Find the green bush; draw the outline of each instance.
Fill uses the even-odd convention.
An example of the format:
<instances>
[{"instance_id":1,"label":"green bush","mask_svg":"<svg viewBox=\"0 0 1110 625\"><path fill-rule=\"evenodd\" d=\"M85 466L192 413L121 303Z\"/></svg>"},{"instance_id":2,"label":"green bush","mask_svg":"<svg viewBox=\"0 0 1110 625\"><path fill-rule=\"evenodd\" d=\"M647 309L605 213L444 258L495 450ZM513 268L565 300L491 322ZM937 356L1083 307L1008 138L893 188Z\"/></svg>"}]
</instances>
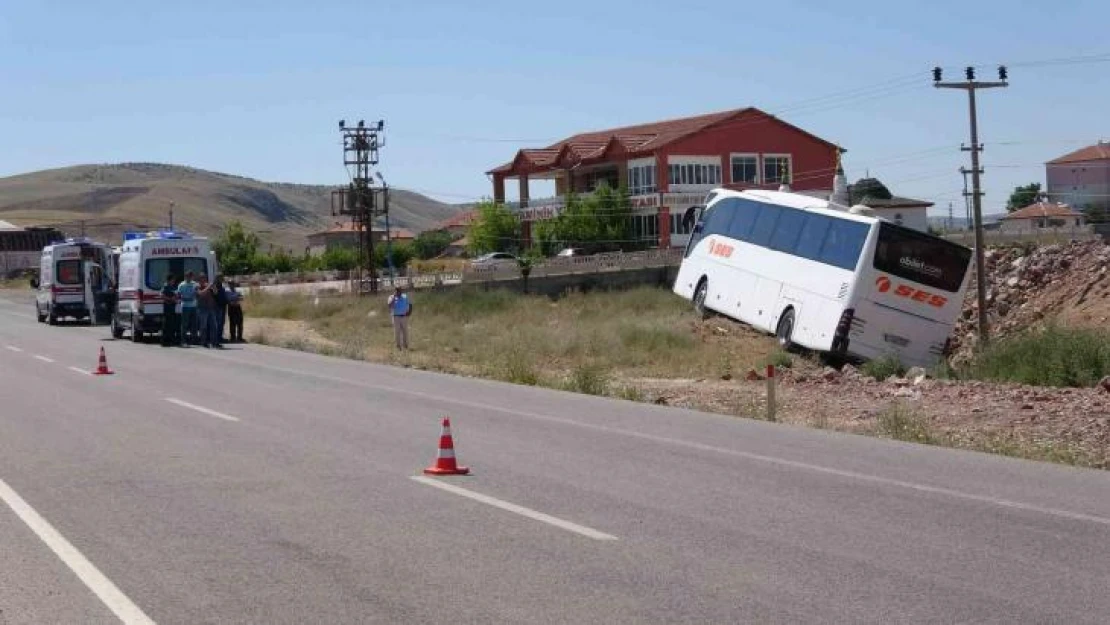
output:
<instances>
[{"instance_id":1,"label":"green bush","mask_svg":"<svg viewBox=\"0 0 1110 625\"><path fill-rule=\"evenodd\" d=\"M861 368L862 373L875 379L880 381L885 380L892 376L902 376L906 374L906 369L895 355L888 355L880 358L871 360L863 364Z\"/></svg>"},{"instance_id":2,"label":"green bush","mask_svg":"<svg viewBox=\"0 0 1110 625\"><path fill-rule=\"evenodd\" d=\"M766 365L772 365L779 369L788 369L792 367L793 363L793 357L786 351L779 349L769 354L765 362Z\"/></svg>"},{"instance_id":3,"label":"green bush","mask_svg":"<svg viewBox=\"0 0 1110 625\"><path fill-rule=\"evenodd\" d=\"M1110 373L1110 335L1107 331L1073 328L1049 327L995 342L976 356L964 374L970 378L1044 386L1073 387L1090 387Z\"/></svg>"}]
</instances>

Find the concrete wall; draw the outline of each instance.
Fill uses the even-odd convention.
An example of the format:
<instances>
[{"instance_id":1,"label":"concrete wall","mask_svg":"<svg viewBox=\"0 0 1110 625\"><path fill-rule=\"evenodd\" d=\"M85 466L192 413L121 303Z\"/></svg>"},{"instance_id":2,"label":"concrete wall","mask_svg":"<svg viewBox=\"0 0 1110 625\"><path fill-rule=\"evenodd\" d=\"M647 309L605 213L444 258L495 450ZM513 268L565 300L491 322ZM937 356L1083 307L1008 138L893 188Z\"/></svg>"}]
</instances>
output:
<instances>
[{"instance_id":1,"label":"concrete wall","mask_svg":"<svg viewBox=\"0 0 1110 625\"><path fill-rule=\"evenodd\" d=\"M540 294L552 297L561 296L569 290L582 291L627 289L642 286L651 286L671 289L678 274L678 266L673 266L604 273L561 275L529 278L527 282L527 293ZM453 286L447 286L439 288L465 288L487 290L506 289L519 293L525 293L525 280L516 278Z\"/></svg>"}]
</instances>

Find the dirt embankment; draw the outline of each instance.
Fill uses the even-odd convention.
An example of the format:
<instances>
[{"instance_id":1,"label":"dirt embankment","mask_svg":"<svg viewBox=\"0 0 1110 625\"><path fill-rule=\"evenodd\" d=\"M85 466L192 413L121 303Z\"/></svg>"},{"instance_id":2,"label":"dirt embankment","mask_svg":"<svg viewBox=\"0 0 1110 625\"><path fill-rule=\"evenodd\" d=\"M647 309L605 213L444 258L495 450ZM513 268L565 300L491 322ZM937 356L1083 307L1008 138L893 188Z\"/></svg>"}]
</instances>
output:
<instances>
[{"instance_id":1,"label":"dirt embankment","mask_svg":"<svg viewBox=\"0 0 1110 625\"><path fill-rule=\"evenodd\" d=\"M1001 339L1049 323L1095 328L1106 328L1110 313L1110 245L1097 241L1032 248L1015 247L986 250L987 292L987 311L992 338ZM969 361L977 339L976 330L978 311L976 282L973 275L963 311L954 334L956 345L953 361L957 363Z\"/></svg>"}]
</instances>

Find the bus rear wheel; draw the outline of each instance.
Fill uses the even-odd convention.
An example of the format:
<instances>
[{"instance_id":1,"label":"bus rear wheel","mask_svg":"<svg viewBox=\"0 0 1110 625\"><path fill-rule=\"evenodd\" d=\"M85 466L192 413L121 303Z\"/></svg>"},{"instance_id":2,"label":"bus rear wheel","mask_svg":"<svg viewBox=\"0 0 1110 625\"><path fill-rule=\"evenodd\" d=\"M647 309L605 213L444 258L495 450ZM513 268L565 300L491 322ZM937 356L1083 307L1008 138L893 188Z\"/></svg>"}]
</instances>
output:
<instances>
[{"instance_id":1,"label":"bus rear wheel","mask_svg":"<svg viewBox=\"0 0 1110 625\"><path fill-rule=\"evenodd\" d=\"M707 278L702 278L696 288L693 299L693 303L694 309L701 319L705 319L709 317L709 312L706 306L706 301L708 293L708 282Z\"/></svg>"},{"instance_id":2,"label":"bus rear wheel","mask_svg":"<svg viewBox=\"0 0 1110 625\"><path fill-rule=\"evenodd\" d=\"M786 310L780 318L776 330L776 337L780 347L785 351L790 351L794 346L792 339L792 335L795 321L795 314L793 308Z\"/></svg>"}]
</instances>

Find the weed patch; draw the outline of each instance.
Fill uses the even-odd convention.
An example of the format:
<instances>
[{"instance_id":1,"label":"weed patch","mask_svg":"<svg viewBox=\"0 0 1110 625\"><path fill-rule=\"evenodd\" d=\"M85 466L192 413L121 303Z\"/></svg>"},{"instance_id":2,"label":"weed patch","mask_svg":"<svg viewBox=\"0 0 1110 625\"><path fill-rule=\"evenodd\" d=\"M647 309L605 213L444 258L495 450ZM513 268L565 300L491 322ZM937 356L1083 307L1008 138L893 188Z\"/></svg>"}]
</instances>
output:
<instances>
[{"instance_id":1,"label":"weed patch","mask_svg":"<svg viewBox=\"0 0 1110 625\"><path fill-rule=\"evenodd\" d=\"M1031 385L1065 387L1091 387L1110 372L1110 333L1100 330L1050 327L1001 340L989 346L975 357L964 373L966 377L984 380L1011 382Z\"/></svg>"},{"instance_id":2,"label":"weed patch","mask_svg":"<svg viewBox=\"0 0 1110 625\"><path fill-rule=\"evenodd\" d=\"M924 417L910 407L902 403L893 403L878 414L876 425L876 434L901 441L932 445L943 444L943 436L934 432Z\"/></svg>"},{"instance_id":3,"label":"weed patch","mask_svg":"<svg viewBox=\"0 0 1110 625\"><path fill-rule=\"evenodd\" d=\"M880 358L871 360L864 363L861 368L862 373L875 379L881 381L885 380L892 376L896 376L900 377L906 374L906 369L897 357L892 355L888 355Z\"/></svg>"}]
</instances>

